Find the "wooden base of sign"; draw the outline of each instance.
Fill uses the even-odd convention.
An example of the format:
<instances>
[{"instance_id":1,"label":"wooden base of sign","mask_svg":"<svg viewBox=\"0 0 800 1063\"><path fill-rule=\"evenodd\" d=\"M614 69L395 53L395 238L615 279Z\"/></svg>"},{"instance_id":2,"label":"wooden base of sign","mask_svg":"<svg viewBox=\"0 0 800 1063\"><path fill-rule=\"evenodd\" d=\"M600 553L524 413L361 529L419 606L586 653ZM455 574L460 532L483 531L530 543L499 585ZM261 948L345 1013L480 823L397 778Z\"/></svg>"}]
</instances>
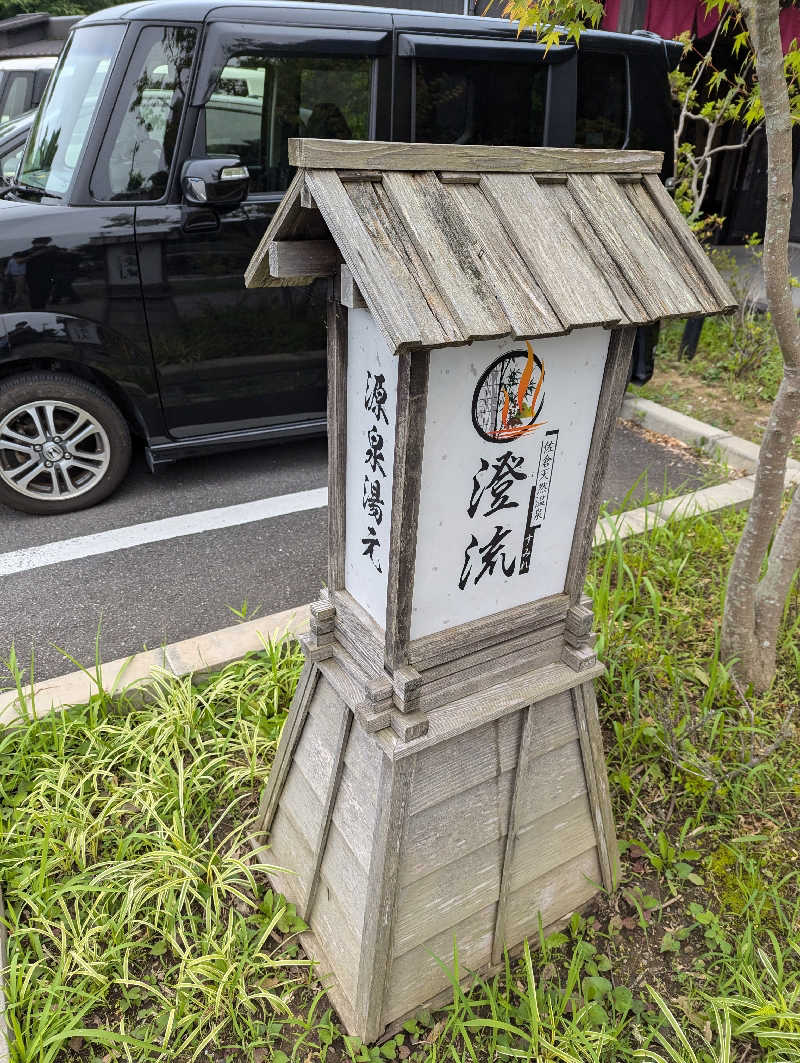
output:
<instances>
[{"instance_id":1,"label":"wooden base of sign","mask_svg":"<svg viewBox=\"0 0 800 1063\"><path fill-rule=\"evenodd\" d=\"M461 690L442 704L437 678L406 667L391 677L371 669L363 642L358 660L346 645L344 610L327 602L317 605L311 636L303 642L307 659L262 802L261 829L270 848L260 858L275 868L269 877L312 928L302 939L348 1032L370 1042L415 1010L439 1002L451 983L444 967L452 967L455 941L460 972L488 970L527 936L535 943L540 928L560 924L601 889L615 886L617 849L592 680L603 671L591 652L585 604L561 619L560 653L530 668L524 655L491 685L491 662L483 662L481 690L471 690L468 662L463 661Z\"/></svg>"}]
</instances>

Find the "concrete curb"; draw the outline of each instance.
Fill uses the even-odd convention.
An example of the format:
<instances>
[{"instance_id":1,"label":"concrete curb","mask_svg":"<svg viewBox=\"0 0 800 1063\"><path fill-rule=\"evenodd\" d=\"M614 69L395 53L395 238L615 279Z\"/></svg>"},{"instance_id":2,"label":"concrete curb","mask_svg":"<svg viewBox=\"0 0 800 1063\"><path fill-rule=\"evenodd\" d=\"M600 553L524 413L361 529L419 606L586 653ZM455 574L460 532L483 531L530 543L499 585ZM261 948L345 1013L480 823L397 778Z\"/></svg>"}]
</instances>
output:
<instances>
[{"instance_id":1,"label":"concrete curb","mask_svg":"<svg viewBox=\"0 0 800 1063\"><path fill-rule=\"evenodd\" d=\"M112 694L141 690L151 679L155 671L176 677L208 673L263 647L263 641L288 633L297 635L308 630L309 605L302 606L178 642L156 650L146 651L101 665L100 680L103 689ZM51 712L85 703L98 691L98 682L94 672L88 668L23 687L24 709L20 704L20 694L15 690L0 694L0 728L12 726L31 715L39 718Z\"/></svg>"},{"instance_id":2,"label":"concrete curb","mask_svg":"<svg viewBox=\"0 0 800 1063\"><path fill-rule=\"evenodd\" d=\"M262 640L285 633L299 634L308 629L309 605L301 606L105 664L100 668L100 680L104 690L115 693L145 687L156 670L178 677L209 672L262 648ZM681 519L705 512L746 507L752 499L755 479L750 475L718 485L599 520L594 537L594 545L643 533L670 520ZM621 417L699 448L717 459L753 474L757 463L759 446L715 427L642 398L626 396ZM0 694L0 728L14 725L31 713L37 717L86 702L99 689L93 673L78 671L30 685L21 692L28 709L21 707L17 690ZM786 486L800 483L800 461L790 461Z\"/></svg>"},{"instance_id":3,"label":"concrete curb","mask_svg":"<svg viewBox=\"0 0 800 1063\"><path fill-rule=\"evenodd\" d=\"M643 398L629 395L624 400L621 415L624 419L635 422L652 431L666 435L698 448L716 460L726 462L730 467L742 469L751 474L756 471L760 449L758 445L721 429ZM800 461L790 459L787 468L787 485L800 483Z\"/></svg>"}]
</instances>

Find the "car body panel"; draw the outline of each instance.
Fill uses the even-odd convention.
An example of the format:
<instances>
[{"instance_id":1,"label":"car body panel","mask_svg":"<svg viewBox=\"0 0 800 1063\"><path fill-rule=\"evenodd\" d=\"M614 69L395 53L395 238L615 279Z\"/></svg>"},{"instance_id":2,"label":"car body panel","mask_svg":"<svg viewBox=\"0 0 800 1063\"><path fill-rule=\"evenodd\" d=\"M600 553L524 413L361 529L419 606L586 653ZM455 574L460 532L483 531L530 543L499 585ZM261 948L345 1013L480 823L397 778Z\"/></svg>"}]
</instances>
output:
<instances>
[{"instance_id":1,"label":"car body panel","mask_svg":"<svg viewBox=\"0 0 800 1063\"><path fill-rule=\"evenodd\" d=\"M23 201L24 192L0 199L0 264L5 304L0 322L0 378L32 365L70 369L100 382L122 406L147 443L154 464L192 453L325 430L324 282L301 288L245 290L242 274L283 193L252 194L240 208L223 212L184 203L179 178L184 160L205 151L204 107L229 56L244 46L287 55L369 54L372 62L370 139L413 139L414 49L434 57L486 60L493 57L546 64L549 96L541 143L566 146L575 142L575 104L582 54L622 54L626 65L627 119L619 140L629 147L669 148L668 51L660 39L586 31L578 48L564 45L547 56L533 42L518 43L516 27L505 20L344 5L253 0L247 4L192 0L152 0L109 8L84 18L76 28L121 22L127 27L65 200ZM92 194L92 171L127 90L128 71L141 31L164 26L197 26L200 35L171 165L161 199L148 202L99 202ZM15 278L11 284L7 264L16 257Z\"/></svg>"}]
</instances>

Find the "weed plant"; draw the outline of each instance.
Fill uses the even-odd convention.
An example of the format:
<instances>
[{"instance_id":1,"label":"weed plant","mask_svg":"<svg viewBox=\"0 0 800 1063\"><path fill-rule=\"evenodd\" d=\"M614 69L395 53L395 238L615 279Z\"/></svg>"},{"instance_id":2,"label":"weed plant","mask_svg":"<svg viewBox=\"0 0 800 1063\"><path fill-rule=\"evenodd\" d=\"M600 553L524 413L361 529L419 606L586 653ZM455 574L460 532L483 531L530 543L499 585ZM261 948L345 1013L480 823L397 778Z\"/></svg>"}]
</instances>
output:
<instances>
[{"instance_id":1,"label":"weed plant","mask_svg":"<svg viewBox=\"0 0 800 1063\"><path fill-rule=\"evenodd\" d=\"M101 690L89 705L24 725L0 737L1 866L10 935L6 983L12 1060L17 1063L214 1060L235 1063L373 1063L390 1058L422 1063L493 1063L504 1059L573 1063L649 1060L658 1063L800 1063L800 782L795 711L800 683L798 591L787 606L778 678L770 693L758 700L736 687L718 657L718 627L724 579L743 516L732 513L664 524L643 537L615 541L594 553L587 590L594 596L600 651L608 670L598 689L621 852L620 886L548 938L541 934L495 974L482 980L459 968L458 952L439 958L453 982L453 1002L438 1013L421 1013L381 1045L367 1046L343 1034L296 936L304 926L283 899L272 893L249 845L256 805L302 661L290 643L274 644L199 684L159 676L148 702L131 692L115 700Z\"/></svg>"}]
</instances>

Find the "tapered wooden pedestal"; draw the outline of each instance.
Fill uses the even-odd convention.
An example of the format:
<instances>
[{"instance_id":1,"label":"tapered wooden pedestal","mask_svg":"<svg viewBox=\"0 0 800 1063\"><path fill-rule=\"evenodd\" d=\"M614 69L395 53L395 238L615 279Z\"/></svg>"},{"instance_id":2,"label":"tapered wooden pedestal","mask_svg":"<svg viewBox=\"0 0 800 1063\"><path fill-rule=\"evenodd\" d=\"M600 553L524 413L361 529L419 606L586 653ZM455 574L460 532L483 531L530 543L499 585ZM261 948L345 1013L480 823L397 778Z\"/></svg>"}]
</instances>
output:
<instances>
[{"instance_id":1,"label":"tapered wooden pedestal","mask_svg":"<svg viewBox=\"0 0 800 1063\"><path fill-rule=\"evenodd\" d=\"M320 975L348 1031L370 1041L423 1005L436 1005L452 988L445 968L452 966L455 940L460 972L485 971L502 960L503 950L565 919L603 886L613 888L616 846L592 680L603 670L596 662L579 673L561 660L567 605L559 596L529 619L543 643L534 667L519 672L519 665L501 657L482 664L498 681L471 694L476 676L457 671L427 683L447 700L428 714L428 733L414 738L414 713L402 715L391 708L392 685L370 678L351 651L357 623L369 624L348 602L350 636L314 635L304 643L307 658L262 806L263 823L271 825L266 862L288 869L269 876L314 930L302 938L306 951L319 962ZM322 601L315 611L330 623L331 603ZM388 725L391 712L409 737L401 737Z\"/></svg>"}]
</instances>

